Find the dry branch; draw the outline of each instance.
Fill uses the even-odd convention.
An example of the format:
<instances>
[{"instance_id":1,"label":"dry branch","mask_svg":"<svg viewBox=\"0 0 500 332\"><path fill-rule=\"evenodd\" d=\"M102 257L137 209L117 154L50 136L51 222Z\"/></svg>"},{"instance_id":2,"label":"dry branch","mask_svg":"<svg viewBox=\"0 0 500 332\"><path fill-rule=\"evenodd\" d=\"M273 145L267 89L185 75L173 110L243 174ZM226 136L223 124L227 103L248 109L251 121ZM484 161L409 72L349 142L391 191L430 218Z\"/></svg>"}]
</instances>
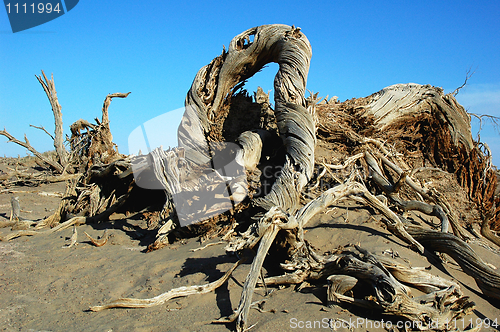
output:
<instances>
[{"instance_id":1,"label":"dry branch","mask_svg":"<svg viewBox=\"0 0 500 332\"><path fill-rule=\"evenodd\" d=\"M460 266L465 273L473 277L476 281L483 294L489 297L500 299L500 274L487 265L483 261L466 242L452 234L433 231L413 226L408 226L408 232L428 249L439 252L445 253L452 257Z\"/></svg>"},{"instance_id":2,"label":"dry branch","mask_svg":"<svg viewBox=\"0 0 500 332\"><path fill-rule=\"evenodd\" d=\"M456 235L463 239L470 238L465 233L462 226L458 222L456 217L443 196L435 190L431 191L423 188L419 185L410 177L406 175L405 179L406 183L414 190L425 198L435 202L439 208L433 213L439 217L442 223L442 230L445 231L449 222L455 235ZM374 151L374 153L382 162L393 170L400 176L405 172L398 166L378 151ZM440 208L445 211L439 211Z\"/></svg>"},{"instance_id":3,"label":"dry branch","mask_svg":"<svg viewBox=\"0 0 500 332\"><path fill-rule=\"evenodd\" d=\"M31 125L30 123L30 127L31 127L42 130L43 131L53 140L55 140L54 136L47 131L43 126L39 126Z\"/></svg>"},{"instance_id":4,"label":"dry branch","mask_svg":"<svg viewBox=\"0 0 500 332\"><path fill-rule=\"evenodd\" d=\"M481 235L482 235L487 239L496 245L500 247L500 237L499 237L492 232L490 228L490 223L493 213L491 213L486 216L481 224Z\"/></svg>"},{"instance_id":5,"label":"dry branch","mask_svg":"<svg viewBox=\"0 0 500 332\"><path fill-rule=\"evenodd\" d=\"M99 247L104 246L107 242L109 238L108 232L107 228L99 239L95 239L92 237L86 232L83 232L94 246Z\"/></svg>"},{"instance_id":6,"label":"dry branch","mask_svg":"<svg viewBox=\"0 0 500 332\"><path fill-rule=\"evenodd\" d=\"M173 298L199 294L206 294L216 289L225 283L232 273L243 261L239 260L219 279L208 284L202 285L197 285L177 288L161 294L153 298L145 299L138 299L122 298L105 305L89 307L89 310L94 311L99 311L112 308L145 308L160 305Z\"/></svg>"},{"instance_id":7,"label":"dry branch","mask_svg":"<svg viewBox=\"0 0 500 332\"><path fill-rule=\"evenodd\" d=\"M449 221L447 216L441 206L437 205L433 205L423 202L414 200L408 201L401 199L398 194L399 189L407 177L406 173L401 173L400 177L396 184L392 185L383 175L376 162L369 152L365 152L365 160L372 170L371 175L373 180L385 193L389 198L405 211L414 210L422 212L430 216L434 216L440 219L441 223L441 232L447 232L448 230Z\"/></svg>"},{"instance_id":8,"label":"dry branch","mask_svg":"<svg viewBox=\"0 0 500 332\"><path fill-rule=\"evenodd\" d=\"M250 271L245 281L242 292L239 305L235 313L237 314L236 329L238 331L245 331L247 324L250 307L252 303L252 298L256 283L261 271L264 260L280 228L277 224L272 224L266 231L262 237L258 248L257 255L254 259L251 266Z\"/></svg>"},{"instance_id":9,"label":"dry branch","mask_svg":"<svg viewBox=\"0 0 500 332\"><path fill-rule=\"evenodd\" d=\"M109 131L109 120L108 109L112 99L117 97L120 98L125 98L132 92L127 92L129 93L117 93L109 94L107 95L103 104L102 113L102 124L106 126Z\"/></svg>"},{"instance_id":10,"label":"dry branch","mask_svg":"<svg viewBox=\"0 0 500 332\"><path fill-rule=\"evenodd\" d=\"M377 260L400 282L411 285L427 294L451 287L460 290L459 284L454 281L449 280L433 275L425 270L425 268L411 267L411 268L386 257L375 255Z\"/></svg>"},{"instance_id":11,"label":"dry branch","mask_svg":"<svg viewBox=\"0 0 500 332\"><path fill-rule=\"evenodd\" d=\"M447 322L460 318L472 311L476 305L460 292L454 285L431 292L425 296L413 299L408 292L408 288L403 285L380 263L376 257L363 250L361 256L350 253L341 255L333 261L324 266L324 268L336 273L329 277L328 299L330 303L337 303L344 302L372 309L383 309L384 313L403 317L418 324L419 329L426 330L430 328L445 329ZM365 299L358 299L344 294L349 291L360 281L370 283L373 288L373 294Z\"/></svg>"},{"instance_id":12,"label":"dry branch","mask_svg":"<svg viewBox=\"0 0 500 332\"><path fill-rule=\"evenodd\" d=\"M424 252L424 247L415 239L408 233L399 216L382 203L379 199L369 192L365 186L359 185L360 193L361 193L367 204L374 208L378 210L387 218L387 222L388 228L400 238L406 242L412 244L422 255Z\"/></svg>"},{"instance_id":13,"label":"dry branch","mask_svg":"<svg viewBox=\"0 0 500 332\"><path fill-rule=\"evenodd\" d=\"M27 149L37 157L39 158L45 163L49 165L54 168L57 172L62 173L64 168L61 164L55 161L49 159L45 157L30 145L29 141L26 136L27 135L24 136L25 142L20 141L15 138L4 129L0 131L0 135L2 135L8 138L10 143L11 142L12 142L24 147Z\"/></svg>"},{"instance_id":14,"label":"dry branch","mask_svg":"<svg viewBox=\"0 0 500 332\"><path fill-rule=\"evenodd\" d=\"M474 75L475 71L475 70L471 72L471 69L473 68L469 68L466 73L466 76L463 84L454 90L451 94L452 95L455 97L458 95L459 91L467 85L469 79Z\"/></svg>"}]
</instances>

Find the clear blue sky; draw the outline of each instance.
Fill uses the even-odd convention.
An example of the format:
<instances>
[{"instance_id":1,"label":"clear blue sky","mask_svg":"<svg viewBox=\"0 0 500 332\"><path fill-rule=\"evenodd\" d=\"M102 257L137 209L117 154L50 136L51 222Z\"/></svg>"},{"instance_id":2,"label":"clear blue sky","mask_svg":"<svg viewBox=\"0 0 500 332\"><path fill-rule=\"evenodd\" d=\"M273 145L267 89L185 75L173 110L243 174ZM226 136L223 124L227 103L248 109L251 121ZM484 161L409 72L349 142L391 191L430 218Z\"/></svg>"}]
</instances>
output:
<instances>
[{"instance_id":1,"label":"clear blue sky","mask_svg":"<svg viewBox=\"0 0 500 332\"><path fill-rule=\"evenodd\" d=\"M69 125L80 118L91 121L100 115L103 100L108 93L132 91L127 99L114 99L110 107L111 128L121 153L128 153L128 136L140 125L167 112L183 106L185 96L197 71L217 56L236 34L256 25L279 23L299 26L311 42L313 53L307 88L324 96L338 96L341 101L355 97L365 97L391 84L411 82L439 86L450 92L462 84L469 68L476 70L467 87L456 98L471 112L500 116L500 1L330 1L318 2L296 1L277 2L271 1L81 1L72 11L46 24L15 34L11 32L6 11L0 8L0 125L21 140L25 132L33 146L42 151L52 149L50 137L29 125L43 126L53 132L53 120L49 102L34 75L43 70L49 75L53 73L64 120L65 132L69 134ZM251 92L259 85L270 91L277 66L271 65L249 81ZM494 164L500 165L500 151L499 136L492 126L485 126L480 137L489 144L494 154ZM27 154L24 149L0 137L0 155L14 156ZM175 135L176 122L165 128L165 135Z\"/></svg>"}]
</instances>

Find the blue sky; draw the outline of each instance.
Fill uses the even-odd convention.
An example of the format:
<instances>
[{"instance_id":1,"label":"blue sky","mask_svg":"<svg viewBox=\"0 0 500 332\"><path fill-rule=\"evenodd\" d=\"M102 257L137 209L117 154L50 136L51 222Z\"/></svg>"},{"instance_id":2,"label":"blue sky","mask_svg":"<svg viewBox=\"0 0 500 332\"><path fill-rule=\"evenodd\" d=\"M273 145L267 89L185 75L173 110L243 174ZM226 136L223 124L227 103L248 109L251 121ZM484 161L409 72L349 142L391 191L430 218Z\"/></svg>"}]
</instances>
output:
<instances>
[{"instance_id":1,"label":"blue sky","mask_svg":"<svg viewBox=\"0 0 500 332\"><path fill-rule=\"evenodd\" d=\"M33 146L41 151L52 149L50 138L41 131L28 126L32 124L53 130L53 120L49 102L34 75L44 70L49 76L53 72L66 132L69 133L69 125L80 118L91 121L101 114L102 103L107 93L132 92L127 99L114 99L110 107L111 130L121 153L128 153L128 136L140 125L149 121L158 128L159 119L149 120L183 106L185 96L197 71L218 55L234 36L251 27L264 24L279 23L299 26L311 42L313 54L308 80L308 89L326 96L338 96L340 100L367 96L389 85L409 82L439 86L450 92L462 84L469 68L475 71L467 87L460 91L456 99L470 112L500 116L500 1L331 1L317 2L295 1L278 2L266 1L189 1L97 1L81 0L73 10L55 20L23 32L12 34L5 9L0 10L0 125L20 140L26 132ZM277 67L274 63L250 80L248 88L251 92L259 85L270 91ZM494 156L494 164L500 165L499 133L490 125L485 125L480 138L489 144ZM0 137L0 155L14 156L27 154L24 149ZM176 122L172 116L163 129L165 137L175 137Z\"/></svg>"}]
</instances>

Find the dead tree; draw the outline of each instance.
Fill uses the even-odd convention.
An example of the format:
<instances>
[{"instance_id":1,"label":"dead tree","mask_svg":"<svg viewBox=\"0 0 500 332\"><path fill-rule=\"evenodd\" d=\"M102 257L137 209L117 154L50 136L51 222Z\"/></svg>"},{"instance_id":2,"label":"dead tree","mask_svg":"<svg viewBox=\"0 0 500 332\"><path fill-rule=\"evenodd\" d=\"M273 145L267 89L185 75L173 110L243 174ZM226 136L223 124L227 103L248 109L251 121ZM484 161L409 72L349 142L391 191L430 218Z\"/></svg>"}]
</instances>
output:
<instances>
[{"instance_id":1,"label":"dead tree","mask_svg":"<svg viewBox=\"0 0 500 332\"><path fill-rule=\"evenodd\" d=\"M40 76L35 75L37 79L42 86L48 98L51 105L55 124L54 136L50 135L44 127L31 126L46 132L52 138L57 156L57 160L53 160L45 156L32 147L26 135L24 135L24 142L17 139L8 133L6 129L0 131L0 135L7 137L9 141L24 147L38 158L44 163L49 166L57 173L63 173L67 171L68 157L68 152L65 147L64 143L63 126L61 107L59 103L53 77L53 75L49 81L42 69L42 75Z\"/></svg>"},{"instance_id":2,"label":"dead tree","mask_svg":"<svg viewBox=\"0 0 500 332\"><path fill-rule=\"evenodd\" d=\"M419 252L426 250L447 252L475 279L488 297L498 293L498 273L492 270L459 239L468 237L445 197L434 189L421 187L411 170L441 167L455 174L472 199L484 209L490 209L495 200L490 187L493 174L480 160L472 169L481 169L480 177L460 164L478 162L477 150L470 134L470 122L467 114L451 95L444 95L441 90L430 86L412 85L391 86L367 98L334 105L326 103L316 106L317 95L311 97L309 104L304 97L305 83L311 52L306 37L296 28L284 26L264 26L251 29L235 37L228 50L199 71L188 94L186 105L187 109L179 130L179 145L186 150L184 159L195 165L209 163L211 155L202 142L236 140L242 146L243 164L251 174L267 142L262 134L253 137L259 144L247 144L249 130L262 130L259 120L249 121L244 126L232 112L231 98L236 99L238 94L231 90L269 61L278 62L280 68L275 80L275 114L278 133L283 143L285 161L280 176L276 179L270 192L251 201L260 220L233 237L226 251L239 252L246 248L257 248L257 253L245 282L239 306L233 315L218 322L236 321L236 330L243 331L248 325L248 315L253 293L265 257L279 234L281 247L286 248L289 260L281 265L286 274L265 279L266 285L298 283L308 280L329 280L329 301L351 303L372 308L377 307L386 312L420 322L438 321L443 322L468 314L475 305L463 295L458 285L425 273L419 276L408 268L375 256L358 247L357 252L345 251L330 257L318 256L303 239L303 227L314 215L343 198L352 198L369 206L382 214L389 229ZM409 227L404 219L373 194L373 190L380 191L404 211L415 210L440 218L442 239L422 227ZM142 307L156 305L178 295L199 293L216 288L225 278L188 293L183 289L176 289L152 299L121 299L103 306L91 307L95 311L115 307ZM316 136L324 143L335 142L354 154L341 165L333 165L315 160ZM317 181L332 169L344 170L344 179L330 176L338 185L315 197L301 208L301 193L312 178ZM374 301L359 300L345 295L360 279L372 283ZM431 164L409 165L402 151L408 151L409 146ZM423 289L427 295L413 300L401 282ZM155 172L159 182L167 183L166 172ZM405 196L413 196L410 200L399 197L402 186L406 188ZM223 129L239 127L240 136ZM173 190L183 190L165 185L168 198ZM444 307L433 302L436 296L443 299ZM356 162L363 168L362 172L355 173ZM314 168L315 163L323 165L323 171ZM176 228L170 222L167 233ZM455 235L447 233L448 224ZM458 152L460 159L452 159ZM462 243L456 247L450 243Z\"/></svg>"},{"instance_id":3,"label":"dead tree","mask_svg":"<svg viewBox=\"0 0 500 332\"><path fill-rule=\"evenodd\" d=\"M63 125L62 114L61 110L62 108L58 101L57 94L55 87L53 75L52 75L50 81L46 76L42 69L43 80L41 76L37 76L35 75L37 79L42 86L48 98L51 105L54 118L55 122L54 139L53 137L54 145L55 149L61 166L66 167L68 160L68 153L64 145Z\"/></svg>"},{"instance_id":4,"label":"dead tree","mask_svg":"<svg viewBox=\"0 0 500 332\"><path fill-rule=\"evenodd\" d=\"M445 329L444 322L462 317L473 310L474 305L456 283L378 256L358 246L346 246L329 255L318 255L304 237L304 228L314 216L340 201L352 200L379 214L389 230L419 253L444 252L451 256L476 282L486 296L498 298L500 293L500 275L483 262L464 241L473 239L445 194L423 182L426 172L440 172L461 186L479 211L488 212L489 220L495 219L493 211L498 211L498 201L496 175L471 135L469 116L451 95L446 95L438 88L413 84L394 85L368 97L339 103L321 100L316 94L306 98L304 94L312 51L306 36L297 28L284 25L267 25L250 29L233 38L228 49L197 73L186 99L186 110L178 131L179 147L168 151L157 149L145 156L121 156L107 153L104 159L89 152L92 139L101 147L109 147L109 141L93 131L106 123L104 112L102 123L95 125L82 121L72 129L75 140L71 151L81 156L83 176L77 181L85 185L71 187L73 200L63 204L52 221L43 225L53 227L50 232L83 223L99 222L121 207L132 209L134 193L140 190L136 184L145 179L157 181L163 190L147 192L148 198L159 197L157 239L148 249L155 250L168 244L174 237L214 234L223 236L229 241L225 251L242 255L245 249L252 248L257 252L243 287L239 305L234 314L217 322L236 322L236 331L245 331L250 323L249 311L264 261L272 249L284 253L286 258L280 264L284 274L264 278L265 285L298 284L306 281L327 282L329 304L349 303L420 322L425 329L432 322L440 322L438 329ZM241 262L237 262L221 279L208 284L177 288L150 299L119 299L110 303L89 308L94 311L118 307L147 307L161 304L173 297L207 293L222 285ZM275 107L273 111L264 91L257 91L255 101L241 89L245 81L269 62L278 62L279 70L274 81ZM213 167L218 151L226 149L228 143L237 144L234 159L244 170L233 175L221 174ZM230 204L215 199L211 204L197 204L196 199L176 201L175 196L196 193L202 197L215 196L220 188L228 188ZM431 228L427 225L413 226L402 214L407 211L415 211L438 218L439 224ZM279 167L279 174L270 180L261 175L265 166ZM360 296L353 292L357 283L369 284L370 296ZM180 221L183 203L192 207L183 217L197 223L187 224ZM407 284L425 292L420 298L411 298ZM68 220L63 219L66 211L82 215ZM81 128L88 130L84 141L78 137ZM33 235L37 231L29 230L13 235ZM266 181L273 186L268 191L262 190ZM328 183L329 189L325 191L320 181ZM246 218L237 220L244 211Z\"/></svg>"}]
</instances>

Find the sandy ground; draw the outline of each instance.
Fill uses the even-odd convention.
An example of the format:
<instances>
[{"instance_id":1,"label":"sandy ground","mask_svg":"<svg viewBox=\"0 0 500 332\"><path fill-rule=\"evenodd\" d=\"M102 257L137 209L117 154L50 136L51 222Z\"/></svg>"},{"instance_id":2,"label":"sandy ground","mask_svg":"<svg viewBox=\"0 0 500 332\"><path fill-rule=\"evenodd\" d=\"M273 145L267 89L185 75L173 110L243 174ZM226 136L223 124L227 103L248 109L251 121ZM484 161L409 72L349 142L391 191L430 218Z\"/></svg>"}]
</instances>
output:
<instances>
[{"instance_id":1,"label":"sandy ground","mask_svg":"<svg viewBox=\"0 0 500 332\"><path fill-rule=\"evenodd\" d=\"M56 233L19 238L6 242L0 242L0 331L230 331L234 325L211 325L211 321L231 314L238 304L243 284L251 263L240 266L226 284L213 293L174 299L160 306L144 309L114 309L97 312L88 311L89 306L102 304L120 297L149 298L176 287L206 283L218 279L237 259L225 254L223 243L196 252L190 251L201 246L197 239L189 239L151 253L146 253L146 226L141 220L127 219L117 214L110 222L97 225L78 226L78 245L71 248L63 248L72 233L72 228ZM264 312L251 309L249 320L250 325L257 324L250 331L349 331L340 326L341 319L358 323L352 331L388 331L384 328L376 328L382 319L386 322L390 317L348 306L330 308L326 306L326 284L306 286L299 291L296 287L270 288L272 294L265 296L264 288L257 288L253 301L265 300ZM414 266L430 267L429 261L414 252L387 231L377 216L373 217L364 209L336 207L318 216L308 224L306 238L322 253L350 243L358 244L374 253L380 254L387 249L391 249ZM60 198L40 195L41 192L64 193L64 183L34 187L16 187L0 192L0 220L9 219L11 196L20 197L23 218L35 220L48 216L56 209ZM464 292L474 300L477 306L475 312L456 324L461 329L472 321L489 319L500 323L500 304L484 297L471 277L464 274L456 264L448 262L442 272L432 265L430 273L459 281ZM93 247L85 236L84 231L95 237L102 235L104 228L110 228L111 238L104 247ZM487 262L500 268L500 256L477 245L471 245ZM278 262L267 261L265 274L277 274ZM314 321L322 323L320 327L310 329L305 327ZM328 319L338 320L335 328L328 327ZM0 229L0 236L9 234L10 228ZM392 318L393 325L399 320Z\"/></svg>"}]
</instances>

